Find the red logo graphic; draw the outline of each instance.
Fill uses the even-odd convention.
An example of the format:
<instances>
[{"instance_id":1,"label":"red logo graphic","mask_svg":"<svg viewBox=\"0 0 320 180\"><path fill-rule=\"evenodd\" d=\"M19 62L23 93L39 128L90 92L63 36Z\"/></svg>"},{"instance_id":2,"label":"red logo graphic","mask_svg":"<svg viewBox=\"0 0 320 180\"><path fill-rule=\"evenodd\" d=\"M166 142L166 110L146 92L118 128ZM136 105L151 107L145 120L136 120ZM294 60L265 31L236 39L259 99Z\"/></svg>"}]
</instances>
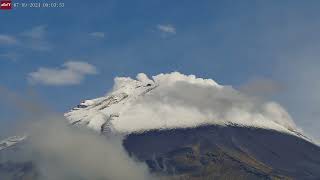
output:
<instances>
[{"instance_id":1,"label":"red logo graphic","mask_svg":"<svg viewBox=\"0 0 320 180\"><path fill-rule=\"evenodd\" d=\"M0 9L7 10L12 9L11 4L11 0L1 0L0 3Z\"/></svg>"}]
</instances>

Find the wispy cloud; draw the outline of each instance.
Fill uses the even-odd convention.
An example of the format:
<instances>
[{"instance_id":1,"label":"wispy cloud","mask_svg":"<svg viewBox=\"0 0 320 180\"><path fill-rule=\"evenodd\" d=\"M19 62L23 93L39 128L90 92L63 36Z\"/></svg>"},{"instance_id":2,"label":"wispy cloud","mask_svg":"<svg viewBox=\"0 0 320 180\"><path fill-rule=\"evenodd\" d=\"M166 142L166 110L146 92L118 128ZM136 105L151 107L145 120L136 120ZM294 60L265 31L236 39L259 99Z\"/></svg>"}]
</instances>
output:
<instances>
[{"instance_id":1,"label":"wispy cloud","mask_svg":"<svg viewBox=\"0 0 320 180\"><path fill-rule=\"evenodd\" d=\"M3 60L17 61L17 59L21 56L17 53L13 52L10 52L6 53L0 54L0 60L2 60L5 59Z\"/></svg>"},{"instance_id":2,"label":"wispy cloud","mask_svg":"<svg viewBox=\"0 0 320 180\"><path fill-rule=\"evenodd\" d=\"M43 25L38 25L40 26L36 26L31 29L24 32L22 34L27 37L34 39L41 39L45 38L47 26Z\"/></svg>"},{"instance_id":3,"label":"wispy cloud","mask_svg":"<svg viewBox=\"0 0 320 180\"><path fill-rule=\"evenodd\" d=\"M31 83L35 83L47 85L61 86L62 85L72 85L79 84L82 82L86 75L90 75L98 73L96 67L86 62L76 61L68 61L63 64L62 67L56 68L50 68L40 67L37 71L29 73L28 76L28 81Z\"/></svg>"},{"instance_id":4,"label":"wispy cloud","mask_svg":"<svg viewBox=\"0 0 320 180\"><path fill-rule=\"evenodd\" d=\"M0 34L0 44L9 45L14 45L18 43L18 40L13 36L8 35Z\"/></svg>"},{"instance_id":5,"label":"wispy cloud","mask_svg":"<svg viewBox=\"0 0 320 180\"><path fill-rule=\"evenodd\" d=\"M46 35L47 37L47 26L43 25L39 25L32 28L23 32L22 35L25 39L24 40L25 46L26 46L34 50L43 51L47 51L51 49L52 47L50 43L48 41Z\"/></svg>"},{"instance_id":6,"label":"wispy cloud","mask_svg":"<svg viewBox=\"0 0 320 180\"><path fill-rule=\"evenodd\" d=\"M158 24L157 27L158 30L163 33L167 35L172 34L170 35L176 34L176 29L173 25L169 24Z\"/></svg>"},{"instance_id":7,"label":"wispy cloud","mask_svg":"<svg viewBox=\"0 0 320 180\"><path fill-rule=\"evenodd\" d=\"M88 34L91 36L97 38L102 38L100 39L105 38L105 33L103 32L92 32Z\"/></svg>"},{"instance_id":8,"label":"wispy cloud","mask_svg":"<svg viewBox=\"0 0 320 180\"><path fill-rule=\"evenodd\" d=\"M273 95L280 92L280 91L284 90L284 89L283 85L276 81L272 79L261 77L256 77L249 79L246 83L239 87L239 90L245 93L246 94L262 97L272 96Z\"/></svg>"},{"instance_id":9,"label":"wispy cloud","mask_svg":"<svg viewBox=\"0 0 320 180\"><path fill-rule=\"evenodd\" d=\"M47 39L47 26L43 25L39 25L27 30L20 33L14 35L0 34L0 45L11 46L15 47L16 48L30 49L38 51L46 51L51 50L52 46Z\"/></svg>"}]
</instances>

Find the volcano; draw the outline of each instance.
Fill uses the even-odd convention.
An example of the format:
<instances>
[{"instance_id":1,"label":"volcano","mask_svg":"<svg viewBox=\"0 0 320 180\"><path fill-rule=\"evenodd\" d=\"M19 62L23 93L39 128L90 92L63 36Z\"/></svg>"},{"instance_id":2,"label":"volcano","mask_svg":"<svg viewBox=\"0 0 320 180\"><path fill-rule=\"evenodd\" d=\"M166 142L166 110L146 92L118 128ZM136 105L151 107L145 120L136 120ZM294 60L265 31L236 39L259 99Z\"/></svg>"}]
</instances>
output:
<instances>
[{"instance_id":1,"label":"volcano","mask_svg":"<svg viewBox=\"0 0 320 180\"><path fill-rule=\"evenodd\" d=\"M103 97L91 100L86 100L65 115L69 120L71 124L86 126L99 131L104 134L113 133L124 134L125 138L123 143L125 148L131 156L147 163L152 172L161 174L171 178L210 179L320 179L320 149L306 136L296 126L289 115L281 106L274 102L259 102L253 98L245 95L228 86L223 86L210 79L197 78L193 75L188 76L175 72L168 74L160 74L150 79L144 74L138 74L137 80L122 77L115 79L115 85L112 92Z\"/></svg>"},{"instance_id":2,"label":"volcano","mask_svg":"<svg viewBox=\"0 0 320 180\"><path fill-rule=\"evenodd\" d=\"M135 79L128 77L116 77L113 89L104 96L93 99L85 100L64 114L70 125L76 127L83 127L91 129L107 137L116 135L123 137L122 143L125 150L132 158L144 163L155 176L166 179L320 179L320 148L312 139L305 135L303 131L297 127L292 119L282 106L275 102L261 100L242 93L231 87L221 85L211 79L198 78L193 75L184 75L177 72L155 75L151 79L141 72ZM27 163L27 170L16 165L7 165L1 164L0 171L6 172L10 166L14 172L32 171L31 165ZM13 149L6 144L3 144L3 149ZM14 141L13 147L18 142Z\"/></svg>"}]
</instances>

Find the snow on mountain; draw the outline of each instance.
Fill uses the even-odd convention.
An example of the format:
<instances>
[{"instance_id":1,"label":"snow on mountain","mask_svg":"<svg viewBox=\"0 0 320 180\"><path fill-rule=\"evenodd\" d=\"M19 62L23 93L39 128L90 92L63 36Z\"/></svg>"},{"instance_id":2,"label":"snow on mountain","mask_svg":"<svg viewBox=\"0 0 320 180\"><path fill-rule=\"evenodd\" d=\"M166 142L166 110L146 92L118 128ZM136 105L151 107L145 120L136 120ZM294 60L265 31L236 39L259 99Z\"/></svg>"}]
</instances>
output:
<instances>
[{"instance_id":1,"label":"snow on mountain","mask_svg":"<svg viewBox=\"0 0 320 180\"><path fill-rule=\"evenodd\" d=\"M64 114L72 125L86 126L103 133L116 133L125 134L156 129L168 129L194 127L205 125L228 125L263 128L274 130L295 135L300 137L305 138L296 126L287 112L278 104L274 102L262 102L252 97L243 94L229 86L224 86L220 85L211 79L206 79L198 78L193 75L184 75L178 72L167 73L154 76L150 79L143 73L138 74L135 80L129 77L115 77L113 90L104 96L99 98L84 101L70 111Z\"/></svg>"},{"instance_id":2,"label":"snow on mountain","mask_svg":"<svg viewBox=\"0 0 320 180\"><path fill-rule=\"evenodd\" d=\"M15 145L16 144L24 140L25 140L26 136L14 136L10 137L1 141L0 142L0 151Z\"/></svg>"}]
</instances>

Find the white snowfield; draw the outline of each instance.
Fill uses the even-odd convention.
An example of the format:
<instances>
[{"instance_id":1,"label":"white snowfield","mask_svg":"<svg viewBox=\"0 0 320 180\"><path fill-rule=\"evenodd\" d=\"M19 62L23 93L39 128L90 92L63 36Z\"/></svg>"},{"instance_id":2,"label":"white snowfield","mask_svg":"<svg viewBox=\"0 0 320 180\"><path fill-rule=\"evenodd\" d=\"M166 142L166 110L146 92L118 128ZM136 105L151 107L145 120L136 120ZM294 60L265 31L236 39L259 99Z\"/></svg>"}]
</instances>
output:
<instances>
[{"instance_id":1,"label":"white snowfield","mask_svg":"<svg viewBox=\"0 0 320 180\"><path fill-rule=\"evenodd\" d=\"M25 140L26 136L13 136L11 137L10 137L1 141L0 142L0 151L15 145L15 144L19 143L24 140Z\"/></svg>"},{"instance_id":2,"label":"white snowfield","mask_svg":"<svg viewBox=\"0 0 320 180\"><path fill-rule=\"evenodd\" d=\"M185 75L178 72L167 73L154 76L150 79L143 73L138 74L135 80L129 77L115 77L113 90L106 95L102 97L90 100L85 100L69 112L64 114L71 124L85 126L104 133L111 133L128 134L134 132L140 132L157 129L167 129L197 127L203 125L220 125L225 126L229 125L251 127L270 129L298 136L302 138L307 139L296 126L287 112L278 104L274 102L262 102L255 98L245 95L229 86L224 86L220 85L211 79L206 79L198 78L193 75Z\"/></svg>"}]
</instances>

